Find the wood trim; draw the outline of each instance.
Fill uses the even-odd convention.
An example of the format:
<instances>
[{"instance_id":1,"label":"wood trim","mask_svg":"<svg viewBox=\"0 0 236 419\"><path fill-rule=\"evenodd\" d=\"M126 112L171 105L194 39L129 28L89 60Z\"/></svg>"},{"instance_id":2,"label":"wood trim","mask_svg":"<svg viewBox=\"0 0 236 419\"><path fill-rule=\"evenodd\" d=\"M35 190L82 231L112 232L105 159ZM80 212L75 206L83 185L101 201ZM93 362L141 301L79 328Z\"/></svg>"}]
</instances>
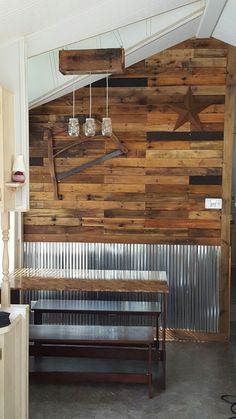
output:
<instances>
[{"instance_id":1,"label":"wood trim","mask_svg":"<svg viewBox=\"0 0 236 419\"><path fill-rule=\"evenodd\" d=\"M220 276L220 291L219 295L220 307L219 333L223 333L229 337L230 315L229 311L230 307L230 268L229 264L230 256L230 232L231 210L231 198L232 176L232 166L233 144L234 120L235 92L235 87L236 75L235 71L236 65L236 48L230 46L228 52L228 57L226 83L224 126L224 138L223 161L222 191L223 205L222 212L221 235L221 253Z\"/></svg>"}]
</instances>

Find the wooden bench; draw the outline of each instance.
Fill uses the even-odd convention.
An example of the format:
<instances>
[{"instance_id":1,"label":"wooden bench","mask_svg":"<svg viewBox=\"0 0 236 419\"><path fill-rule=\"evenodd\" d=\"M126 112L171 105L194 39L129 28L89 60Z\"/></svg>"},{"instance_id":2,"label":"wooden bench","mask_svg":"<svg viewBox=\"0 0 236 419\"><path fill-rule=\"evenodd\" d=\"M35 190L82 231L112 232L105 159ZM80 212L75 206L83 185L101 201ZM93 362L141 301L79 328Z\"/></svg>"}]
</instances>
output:
<instances>
[{"instance_id":1,"label":"wooden bench","mask_svg":"<svg viewBox=\"0 0 236 419\"><path fill-rule=\"evenodd\" d=\"M66 379L69 374L70 380L75 380L82 381L86 380L124 382L129 383L148 383L148 394L150 399L152 396L152 360L153 336L153 327L108 326L87 326L55 325L31 325L29 333L30 347L30 354L35 356L42 355L44 349L49 349L48 355L54 355L53 347L57 345L66 347L71 346L76 348L85 346L87 352L89 357L88 348L95 348L108 348L129 349L136 349L145 351L145 355L147 364L146 370L142 373L130 372L94 372L90 371L86 372L75 372L35 371L30 374L41 380L59 379L57 378Z\"/></svg>"},{"instance_id":2,"label":"wooden bench","mask_svg":"<svg viewBox=\"0 0 236 419\"><path fill-rule=\"evenodd\" d=\"M145 326L126 326L125 329L120 326L120 331L126 329L130 331L136 327L140 332L145 330L150 332L152 336L152 360L158 361L158 371L160 366L162 372L159 376L159 381L163 389L165 389L165 326L165 322L159 324L161 316L165 313L160 302L143 301L95 300L45 300L39 300L33 304L34 320L35 325L43 325L44 315L70 314L87 315L95 316L94 321L97 315L103 324L102 318L112 317L112 324L117 327L113 322L117 315L124 318L131 315L136 317L143 316L150 319ZM125 346L119 344L115 345L115 340L119 341L119 339L111 339L111 346L97 345L95 339L92 343L93 330L97 330L89 323L87 330L91 328L90 341L90 345L76 344L72 344L72 338L69 344L65 344L62 337L66 337L70 330L75 339L79 326L61 326L61 330L57 327L56 331L63 330L59 338L60 342L47 344L45 340L50 337L43 332L40 342L30 346L30 355L37 357L41 356L66 357L82 357L118 359L132 360L147 360L147 355L143 346L135 346L132 342L134 335L130 334L129 344ZM108 325L99 328L102 335L107 336L106 330L111 330ZM159 334L159 327L162 326L161 334ZM154 324L156 333L153 334L154 328ZM31 334L34 332L31 327ZM76 320L80 322L80 317ZM49 330L45 327L44 331ZM53 318L57 321L57 317ZM51 321L54 321L52 316ZM66 333L65 329L69 330Z\"/></svg>"}]
</instances>

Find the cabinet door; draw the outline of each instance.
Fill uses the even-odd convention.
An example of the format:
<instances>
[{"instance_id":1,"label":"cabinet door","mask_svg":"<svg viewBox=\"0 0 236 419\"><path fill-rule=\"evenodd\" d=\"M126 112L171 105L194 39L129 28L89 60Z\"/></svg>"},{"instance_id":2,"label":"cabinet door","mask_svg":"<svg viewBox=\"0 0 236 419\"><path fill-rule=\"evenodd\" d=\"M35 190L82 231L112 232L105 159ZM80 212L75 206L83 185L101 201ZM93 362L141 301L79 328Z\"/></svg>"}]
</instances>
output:
<instances>
[{"instance_id":1,"label":"cabinet door","mask_svg":"<svg viewBox=\"0 0 236 419\"><path fill-rule=\"evenodd\" d=\"M0 418L4 418L4 371L3 354L3 346L4 340L2 336L0 334Z\"/></svg>"},{"instance_id":2,"label":"cabinet door","mask_svg":"<svg viewBox=\"0 0 236 419\"><path fill-rule=\"evenodd\" d=\"M0 362L0 419L28 419L28 334L28 319L27 310L25 319L21 314L17 315L9 326L0 329L0 347L2 354Z\"/></svg>"}]
</instances>

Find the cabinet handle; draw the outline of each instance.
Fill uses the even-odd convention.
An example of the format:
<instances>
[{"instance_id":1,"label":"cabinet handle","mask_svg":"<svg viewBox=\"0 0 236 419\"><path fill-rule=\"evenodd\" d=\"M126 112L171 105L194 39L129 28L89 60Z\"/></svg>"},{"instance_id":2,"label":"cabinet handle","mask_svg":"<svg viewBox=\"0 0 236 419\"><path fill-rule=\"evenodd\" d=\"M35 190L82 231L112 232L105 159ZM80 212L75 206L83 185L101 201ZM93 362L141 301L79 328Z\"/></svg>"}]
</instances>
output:
<instances>
[{"instance_id":1,"label":"cabinet handle","mask_svg":"<svg viewBox=\"0 0 236 419\"><path fill-rule=\"evenodd\" d=\"M0 348L0 362L2 359L2 348Z\"/></svg>"}]
</instances>

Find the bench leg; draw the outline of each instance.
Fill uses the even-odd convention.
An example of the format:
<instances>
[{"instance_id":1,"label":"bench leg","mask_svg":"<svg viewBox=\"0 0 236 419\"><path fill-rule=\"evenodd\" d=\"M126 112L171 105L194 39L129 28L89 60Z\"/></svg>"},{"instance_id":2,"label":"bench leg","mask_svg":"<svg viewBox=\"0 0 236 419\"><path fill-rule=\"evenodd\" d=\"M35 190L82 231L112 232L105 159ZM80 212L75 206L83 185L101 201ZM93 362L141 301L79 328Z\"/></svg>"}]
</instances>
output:
<instances>
[{"instance_id":1,"label":"bench leg","mask_svg":"<svg viewBox=\"0 0 236 419\"><path fill-rule=\"evenodd\" d=\"M43 324L42 323L42 313L37 311L35 311L34 314L34 324L39 325Z\"/></svg>"},{"instance_id":2,"label":"bench leg","mask_svg":"<svg viewBox=\"0 0 236 419\"><path fill-rule=\"evenodd\" d=\"M148 392L149 398L152 398L152 344L149 344L148 351Z\"/></svg>"},{"instance_id":3,"label":"bench leg","mask_svg":"<svg viewBox=\"0 0 236 419\"><path fill-rule=\"evenodd\" d=\"M164 349L161 354L161 358L162 372L161 387L164 391L166 388L166 354Z\"/></svg>"}]
</instances>

